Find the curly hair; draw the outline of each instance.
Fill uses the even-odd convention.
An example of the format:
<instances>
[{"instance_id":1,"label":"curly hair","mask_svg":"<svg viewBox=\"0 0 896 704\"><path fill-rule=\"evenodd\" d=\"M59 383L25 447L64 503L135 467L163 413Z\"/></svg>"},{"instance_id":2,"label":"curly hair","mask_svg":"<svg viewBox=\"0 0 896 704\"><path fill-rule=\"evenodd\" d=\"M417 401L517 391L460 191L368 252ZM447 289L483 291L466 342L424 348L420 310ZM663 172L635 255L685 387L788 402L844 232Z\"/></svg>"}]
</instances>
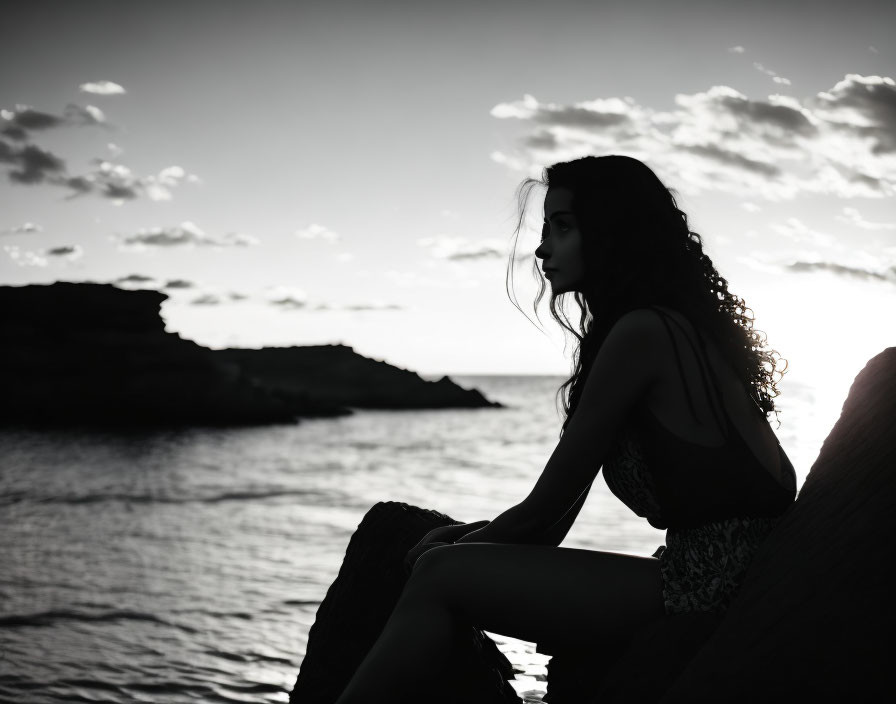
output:
<instances>
[{"instance_id":1,"label":"curly hair","mask_svg":"<svg viewBox=\"0 0 896 704\"><path fill-rule=\"evenodd\" d=\"M773 400L779 395L777 385L788 366L777 351L766 349L766 336L754 327L754 314L741 298L729 291L727 283L703 249L701 236L690 230L687 215L678 206L672 189L667 188L650 168L638 159L617 155L587 156L545 168L541 179L527 178L517 187L518 220L507 270L507 291L514 305L522 312L513 294L512 275L517 245L531 191L537 186L568 188L572 193L572 209L581 231L587 290L570 292L579 309L578 331L573 326L566 311L567 294L552 295L549 306L552 317L578 340L573 355L572 374L557 390L558 399L562 397L565 416L561 436L577 406L589 369L611 327L626 312L651 305L662 305L681 312L697 327L708 332L731 365L748 394L766 417L777 411ZM532 272L540 286L534 305L536 315L546 287L534 256Z\"/></svg>"}]
</instances>

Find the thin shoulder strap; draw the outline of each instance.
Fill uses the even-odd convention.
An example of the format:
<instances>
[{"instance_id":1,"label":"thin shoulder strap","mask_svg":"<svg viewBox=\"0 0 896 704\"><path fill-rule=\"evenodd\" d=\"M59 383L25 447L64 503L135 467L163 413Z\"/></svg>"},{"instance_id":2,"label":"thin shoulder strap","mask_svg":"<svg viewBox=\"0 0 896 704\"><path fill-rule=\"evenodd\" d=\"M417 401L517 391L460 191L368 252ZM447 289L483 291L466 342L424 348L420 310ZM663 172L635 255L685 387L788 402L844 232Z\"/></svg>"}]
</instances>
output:
<instances>
[{"instance_id":1,"label":"thin shoulder strap","mask_svg":"<svg viewBox=\"0 0 896 704\"><path fill-rule=\"evenodd\" d=\"M709 362L705 347L705 343L698 330L694 329L702 346L702 355L695 345L686 329L677 320L660 309L655 307L650 307L659 314L672 340L679 372L686 392L690 409L695 420L699 422L688 388L688 384L683 371L683 366L680 359L677 346L666 318L673 322L681 331L691 348L698 362L702 381L710 400L709 406L725 437L728 435L727 421L721 419L717 410L709 394L713 395L723 413L727 418L727 413L718 388L718 380ZM715 383L711 384L707 375L705 367L708 367Z\"/></svg>"},{"instance_id":2,"label":"thin shoulder strap","mask_svg":"<svg viewBox=\"0 0 896 704\"><path fill-rule=\"evenodd\" d=\"M663 323L671 340L679 372L685 392L689 408L692 414L693 418L699 422L693 402L684 373L683 368L676 341L668 322L667 321L667 315L661 310L655 307L651 307L658 315L660 319Z\"/></svg>"}]
</instances>

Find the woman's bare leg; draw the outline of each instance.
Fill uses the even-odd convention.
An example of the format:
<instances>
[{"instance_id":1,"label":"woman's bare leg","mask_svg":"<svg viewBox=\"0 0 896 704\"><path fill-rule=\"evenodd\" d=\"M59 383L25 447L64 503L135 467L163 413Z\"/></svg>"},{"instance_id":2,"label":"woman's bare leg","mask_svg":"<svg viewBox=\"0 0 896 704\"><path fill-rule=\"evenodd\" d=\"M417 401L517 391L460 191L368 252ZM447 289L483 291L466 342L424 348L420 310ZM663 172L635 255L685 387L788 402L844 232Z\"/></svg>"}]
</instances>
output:
<instances>
[{"instance_id":1,"label":"woman's bare leg","mask_svg":"<svg viewBox=\"0 0 896 704\"><path fill-rule=\"evenodd\" d=\"M596 640L616 640L641 625L664 615L661 574L658 560L613 553L543 546L478 543L468 543L435 548L420 557L401 597L380 636L336 704L387 702L414 691L417 684L435 674L447 659L456 637L472 626L531 642L558 643L592 648Z\"/></svg>"}]
</instances>

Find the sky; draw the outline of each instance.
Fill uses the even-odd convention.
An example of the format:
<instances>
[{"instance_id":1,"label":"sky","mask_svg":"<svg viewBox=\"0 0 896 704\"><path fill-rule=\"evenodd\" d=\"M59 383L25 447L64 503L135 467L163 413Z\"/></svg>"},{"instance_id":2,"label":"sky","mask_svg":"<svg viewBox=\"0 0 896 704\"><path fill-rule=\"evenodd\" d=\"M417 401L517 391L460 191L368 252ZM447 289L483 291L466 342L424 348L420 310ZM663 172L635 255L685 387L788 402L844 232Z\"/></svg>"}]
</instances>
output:
<instances>
[{"instance_id":1,"label":"sky","mask_svg":"<svg viewBox=\"0 0 896 704\"><path fill-rule=\"evenodd\" d=\"M344 343L361 353L425 374L568 374L572 349L541 305L539 330L531 305L537 288L529 270L540 227L542 192L532 205L517 246L516 296L528 319L509 301L504 280L516 216L515 187L548 164L590 154L626 154L646 162L674 192L731 290L746 299L769 343L789 361L789 374L817 386L836 377L838 394L870 357L896 340L896 43L896 2L453 2L82 2L30 2L4 7L0 38L0 285L89 280L164 291L166 329L210 347Z\"/></svg>"}]
</instances>

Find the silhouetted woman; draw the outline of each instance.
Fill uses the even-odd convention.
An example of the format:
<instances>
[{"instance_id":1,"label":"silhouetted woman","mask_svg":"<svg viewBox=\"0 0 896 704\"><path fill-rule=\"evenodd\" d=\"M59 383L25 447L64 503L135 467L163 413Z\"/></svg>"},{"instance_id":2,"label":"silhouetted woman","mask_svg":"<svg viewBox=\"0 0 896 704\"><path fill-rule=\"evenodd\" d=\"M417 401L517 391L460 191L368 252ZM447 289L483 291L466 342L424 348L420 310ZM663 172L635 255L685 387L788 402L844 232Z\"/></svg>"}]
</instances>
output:
<instances>
[{"instance_id":1,"label":"silhouetted woman","mask_svg":"<svg viewBox=\"0 0 896 704\"><path fill-rule=\"evenodd\" d=\"M632 157L610 156L583 158L545 168L542 181L527 179L520 185L518 236L533 185L546 185L542 240L535 252L552 287L551 314L578 339L572 376L562 387L566 417L557 446L528 496L490 521L432 530L407 556L413 572L383 632L338 701L371 703L396 699L436 673L452 646L454 633L474 627L532 642L561 643L571 648L592 648L599 639L616 639L667 613L726 610L757 548L796 495L795 473L766 418L774 411L776 354L766 350L744 301L730 293L670 192L646 165ZM652 558L557 547L570 529L601 466L612 493L657 528L667 528L666 543ZM578 332L557 314L557 297L570 293L581 310Z\"/></svg>"}]
</instances>

